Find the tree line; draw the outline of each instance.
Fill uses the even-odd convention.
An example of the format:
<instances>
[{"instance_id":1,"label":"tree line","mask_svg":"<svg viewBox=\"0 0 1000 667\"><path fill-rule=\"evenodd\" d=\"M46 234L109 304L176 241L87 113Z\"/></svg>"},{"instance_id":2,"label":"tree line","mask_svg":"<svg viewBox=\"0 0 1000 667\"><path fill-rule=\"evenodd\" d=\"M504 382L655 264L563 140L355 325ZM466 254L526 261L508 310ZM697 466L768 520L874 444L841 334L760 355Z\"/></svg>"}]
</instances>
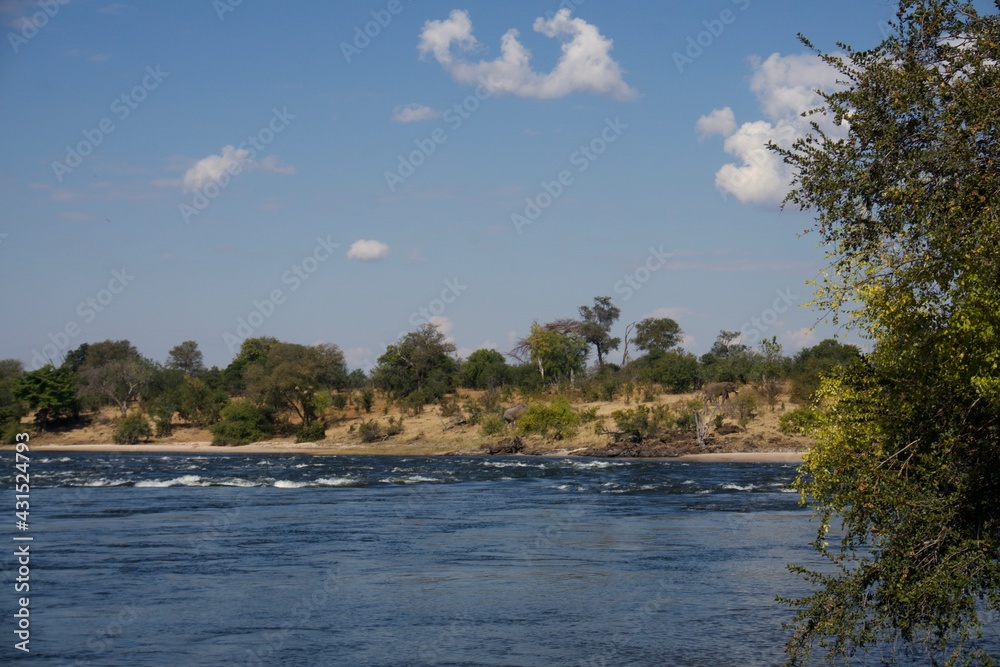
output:
<instances>
[{"instance_id":1,"label":"tree line","mask_svg":"<svg viewBox=\"0 0 1000 667\"><path fill-rule=\"evenodd\" d=\"M765 399L773 402L783 381L792 377L793 400L805 403L818 387L821 371L860 357L857 348L830 339L787 358L775 338L763 341L755 350L740 342L738 333L722 330L710 351L699 357L680 348L684 331L671 318L649 318L628 326L623 339L609 333L621 314L608 297L596 297L592 305L579 307L579 318L532 324L530 331L507 355L484 347L459 360L455 346L434 325L426 324L387 347L371 371L348 370L342 350L331 344L308 346L265 337L246 338L235 358L225 368L206 368L197 342L187 340L170 349L163 364L144 357L129 340L85 343L67 353L62 363L26 372L19 360L0 360L0 431L8 441L22 427L21 420L33 412L33 425L41 431L78 426L98 410L111 406L119 413L121 441L169 436L178 425L212 428L219 441L244 441L251 435L295 434L304 439L321 439L327 423L348 408L370 413L377 394L406 411L441 402L461 388L476 390L507 388L528 397L556 385L572 383L590 400L613 400L629 382L656 385L669 392L684 393L714 381L753 382ZM620 364L611 360L611 354L621 348ZM588 367L591 351L597 361Z\"/></svg>"}]
</instances>

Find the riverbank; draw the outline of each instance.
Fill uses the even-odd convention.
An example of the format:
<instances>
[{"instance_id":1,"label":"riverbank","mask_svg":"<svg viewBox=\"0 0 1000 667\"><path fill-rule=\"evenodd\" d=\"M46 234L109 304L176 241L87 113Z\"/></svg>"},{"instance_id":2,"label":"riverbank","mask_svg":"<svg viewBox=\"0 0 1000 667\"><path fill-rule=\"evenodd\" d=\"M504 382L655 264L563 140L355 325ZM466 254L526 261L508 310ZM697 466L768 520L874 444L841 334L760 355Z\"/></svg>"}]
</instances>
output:
<instances>
[{"instance_id":1,"label":"riverbank","mask_svg":"<svg viewBox=\"0 0 1000 667\"><path fill-rule=\"evenodd\" d=\"M614 413L636 407L639 401L574 402L573 410L591 415L591 420L578 426L576 432L558 441L537 436L521 436L515 448L510 446L517 430L511 428L496 435L484 435L479 425L470 423L462 412L429 405L416 414L397 414L391 417L402 422L402 431L374 442L361 442L359 428L365 422L376 421L382 428L389 425L390 415L400 412L393 406L379 402L370 413L347 409L327 427L324 438L318 442L296 443L294 437L279 437L240 446L212 445L212 433L204 428L176 425L170 435L134 445L111 445L115 428L121 415L109 409L87 417L87 422L69 430L36 434L30 428L32 449L37 451L174 452L176 453L318 454L318 455L482 455L491 449L541 456L589 456L589 457L684 458L685 460L782 461L800 462L803 453L812 446L811 440L801 435L784 434L779 429L781 415L797 407L786 398L772 410L760 405L750 420L738 420L731 404L718 408L718 423L711 428L704 448L696 443L693 430L670 429L655 440L638 444L613 443ZM661 394L644 403L669 407L671 414L680 415L697 395ZM459 398L466 403L480 398L476 392L464 392Z\"/></svg>"},{"instance_id":2,"label":"riverbank","mask_svg":"<svg viewBox=\"0 0 1000 667\"><path fill-rule=\"evenodd\" d=\"M206 442L190 442L186 443L148 443L135 445L95 444L47 444L33 445L31 450L39 452L92 452L210 454L270 454L347 455L384 455L407 456L430 455L483 455L481 451L473 449L467 451L427 452L427 446L418 448L394 447L366 447L348 443L343 444L263 442L240 446L219 446ZM714 452L679 455L676 459L693 462L758 463L778 463L801 464L805 451L766 452L755 452ZM580 451L576 449L554 448L534 455L564 457L580 456Z\"/></svg>"}]
</instances>

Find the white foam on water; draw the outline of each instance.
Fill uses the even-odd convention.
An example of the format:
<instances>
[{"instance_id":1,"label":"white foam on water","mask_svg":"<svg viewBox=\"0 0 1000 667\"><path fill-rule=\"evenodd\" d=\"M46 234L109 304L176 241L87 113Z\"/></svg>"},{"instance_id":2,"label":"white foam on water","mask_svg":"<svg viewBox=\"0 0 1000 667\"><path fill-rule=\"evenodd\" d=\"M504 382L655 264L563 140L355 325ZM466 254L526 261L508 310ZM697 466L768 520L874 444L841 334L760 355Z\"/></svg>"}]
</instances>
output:
<instances>
[{"instance_id":1,"label":"white foam on water","mask_svg":"<svg viewBox=\"0 0 1000 667\"><path fill-rule=\"evenodd\" d=\"M348 477L343 477L339 478L318 478L315 483L324 486L331 486L336 487L351 486L357 484L360 480Z\"/></svg>"},{"instance_id":2,"label":"white foam on water","mask_svg":"<svg viewBox=\"0 0 1000 667\"><path fill-rule=\"evenodd\" d=\"M221 486L240 487L246 488L260 486L260 485L251 481L240 478L232 478L234 479L216 481L215 483Z\"/></svg>"},{"instance_id":3,"label":"white foam on water","mask_svg":"<svg viewBox=\"0 0 1000 667\"><path fill-rule=\"evenodd\" d=\"M743 486L737 484L731 483L727 483L722 486L723 489L743 491L749 491L759 487L756 486L758 485L750 484Z\"/></svg>"},{"instance_id":4,"label":"white foam on water","mask_svg":"<svg viewBox=\"0 0 1000 667\"><path fill-rule=\"evenodd\" d=\"M302 488L308 486L309 482L302 481L282 480L278 480L274 482L273 486L277 488Z\"/></svg>"},{"instance_id":5,"label":"white foam on water","mask_svg":"<svg viewBox=\"0 0 1000 667\"><path fill-rule=\"evenodd\" d=\"M54 459L48 458L43 458L37 461L39 463L50 463L54 462L63 463L67 463L72 460L68 457L63 457Z\"/></svg>"},{"instance_id":6,"label":"white foam on water","mask_svg":"<svg viewBox=\"0 0 1000 667\"><path fill-rule=\"evenodd\" d=\"M143 480L136 483L135 487L159 488L163 488L175 486L205 486L202 482L202 477L195 475L185 475L180 477L166 480Z\"/></svg>"},{"instance_id":7,"label":"white foam on water","mask_svg":"<svg viewBox=\"0 0 1000 667\"><path fill-rule=\"evenodd\" d=\"M683 485L693 485L697 483L693 480L687 480L683 482Z\"/></svg>"},{"instance_id":8,"label":"white foam on water","mask_svg":"<svg viewBox=\"0 0 1000 667\"><path fill-rule=\"evenodd\" d=\"M628 465L624 463L605 461L591 461L586 463L576 462L577 461L572 462L573 467L580 469L605 469L611 467L615 467Z\"/></svg>"},{"instance_id":9,"label":"white foam on water","mask_svg":"<svg viewBox=\"0 0 1000 667\"><path fill-rule=\"evenodd\" d=\"M119 479L111 480L100 478L100 479L88 481L84 483L84 486L91 487L120 486L128 483L128 480Z\"/></svg>"},{"instance_id":10,"label":"white foam on water","mask_svg":"<svg viewBox=\"0 0 1000 667\"><path fill-rule=\"evenodd\" d=\"M384 483L403 484L413 484L429 482L438 482L438 479L419 475L410 475L405 477L393 477L381 479L380 482Z\"/></svg>"}]
</instances>

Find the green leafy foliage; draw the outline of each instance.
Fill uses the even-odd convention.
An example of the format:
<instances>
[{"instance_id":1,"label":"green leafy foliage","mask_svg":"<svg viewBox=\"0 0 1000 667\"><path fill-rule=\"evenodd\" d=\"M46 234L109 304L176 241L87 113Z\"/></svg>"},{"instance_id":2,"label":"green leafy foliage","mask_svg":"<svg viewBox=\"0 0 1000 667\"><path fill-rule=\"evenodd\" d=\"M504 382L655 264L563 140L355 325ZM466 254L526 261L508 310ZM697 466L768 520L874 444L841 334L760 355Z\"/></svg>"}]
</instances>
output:
<instances>
[{"instance_id":1,"label":"green leafy foliage","mask_svg":"<svg viewBox=\"0 0 1000 667\"><path fill-rule=\"evenodd\" d=\"M546 438L557 440L573 437L576 433L581 420L579 416L564 397L558 397L548 404L538 402L529 404L528 409L517 421L518 430L521 435L527 435L534 434Z\"/></svg>"},{"instance_id":2,"label":"green leafy foliage","mask_svg":"<svg viewBox=\"0 0 1000 667\"><path fill-rule=\"evenodd\" d=\"M35 411L35 423L42 430L77 418L79 411L76 376L74 372L65 366L56 369L49 364L35 371L25 373L16 379L13 390L14 396Z\"/></svg>"},{"instance_id":3,"label":"green leafy foliage","mask_svg":"<svg viewBox=\"0 0 1000 667\"><path fill-rule=\"evenodd\" d=\"M461 386L472 389L484 389L501 386L509 383L511 378L510 373L510 368L507 364L504 355L492 349L480 349L475 351L462 363L460 373L460 382Z\"/></svg>"},{"instance_id":4,"label":"green leafy foliage","mask_svg":"<svg viewBox=\"0 0 1000 667\"><path fill-rule=\"evenodd\" d=\"M1000 612L1000 370L1000 158L998 90L1000 86L1000 16L979 14L973 4L942 0L902 0L891 34L876 48L820 56L838 71L846 86L823 96L826 117L851 123L834 136L816 127L811 136L778 151L797 174L788 202L817 214L816 230L832 261L817 285L815 304L870 339L873 350L859 362L832 372L819 391L826 414L797 486L820 515L816 549L832 566L818 569L793 568L814 585L813 593L787 601L798 609L788 650L791 664L809 664L812 649L823 649L831 663L873 647L904 643L925 656L929 664L994 664L978 642L985 618ZM828 533L833 523L844 526L835 538Z\"/></svg>"},{"instance_id":5,"label":"green leafy foliage","mask_svg":"<svg viewBox=\"0 0 1000 667\"><path fill-rule=\"evenodd\" d=\"M580 306L579 311L582 320L577 328L576 333L584 338L589 344L594 346L597 356L599 369L604 369L604 358L609 351L617 349L622 339L610 335L611 328L620 315L620 310L613 302L611 297L595 297L593 306Z\"/></svg>"},{"instance_id":6,"label":"green leafy foliage","mask_svg":"<svg viewBox=\"0 0 1000 667\"><path fill-rule=\"evenodd\" d=\"M301 427L296 434L296 443L319 442L324 440L326 436L326 424L321 420L315 420L309 424Z\"/></svg>"},{"instance_id":7,"label":"green leafy foliage","mask_svg":"<svg viewBox=\"0 0 1000 667\"><path fill-rule=\"evenodd\" d=\"M791 399L800 404L805 404L814 400L821 383L822 376L840 366L847 366L860 360L862 355L856 346L841 343L833 339L827 339L814 346L803 349L794 357L790 371L791 387Z\"/></svg>"},{"instance_id":8,"label":"green leafy foliage","mask_svg":"<svg viewBox=\"0 0 1000 667\"><path fill-rule=\"evenodd\" d=\"M212 425L213 444L222 445L241 445L264 440L274 435L275 430L274 423L270 413L246 400L235 400L230 403L221 411L220 420Z\"/></svg>"},{"instance_id":9,"label":"green leafy foliage","mask_svg":"<svg viewBox=\"0 0 1000 667\"><path fill-rule=\"evenodd\" d=\"M620 438L632 442L639 443L654 438L674 426L675 421L671 413L670 407L666 405L656 405L651 408L644 404L640 404L633 408L611 412L611 415L617 430L621 432Z\"/></svg>"},{"instance_id":10,"label":"green leafy foliage","mask_svg":"<svg viewBox=\"0 0 1000 667\"><path fill-rule=\"evenodd\" d=\"M489 414L479 420L480 434L485 437L489 437L498 435L502 433L507 429L507 425L501 416L494 414Z\"/></svg>"},{"instance_id":11,"label":"green leafy foliage","mask_svg":"<svg viewBox=\"0 0 1000 667\"><path fill-rule=\"evenodd\" d=\"M798 408L781 416L779 420L779 429L782 433L789 434L802 434L807 435L813 432L820 426L822 419L822 412L817 408L811 405Z\"/></svg>"},{"instance_id":12,"label":"green leafy foliage","mask_svg":"<svg viewBox=\"0 0 1000 667\"><path fill-rule=\"evenodd\" d=\"M133 413L121 419L113 435L113 441L117 444L133 445L139 442L149 440L152 436L152 430L146 417L140 413Z\"/></svg>"},{"instance_id":13,"label":"green leafy foliage","mask_svg":"<svg viewBox=\"0 0 1000 667\"><path fill-rule=\"evenodd\" d=\"M397 399L413 398L423 404L431 403L454 390L459 364L454 358L455 346L449 342L443 333L433 325L427 323L417 331L406 334L395 344L388 347L384 354L380 356L372 377L374 385Z\"/></svg>"}]
</instances>

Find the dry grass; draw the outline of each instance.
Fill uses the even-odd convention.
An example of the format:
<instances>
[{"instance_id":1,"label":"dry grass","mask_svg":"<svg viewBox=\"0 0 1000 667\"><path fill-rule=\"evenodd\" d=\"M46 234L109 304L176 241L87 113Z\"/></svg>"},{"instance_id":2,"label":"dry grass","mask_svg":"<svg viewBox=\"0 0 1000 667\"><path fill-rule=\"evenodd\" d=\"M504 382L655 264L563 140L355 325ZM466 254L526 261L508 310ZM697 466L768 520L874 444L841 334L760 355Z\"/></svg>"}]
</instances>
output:
<instances>
[{"instance_id":1,"label":"dry grass","mask_svg":"<svg viewBox=\"0 0 1000 667\"><path fill-rule=\"evenodd\" d=\"M232 450L249 451L265 448L320 453L363 454L426 455L456 452L478 453L482 445L512 439L514 431L491 437L483 437L477 425L455 425L456 417L443 417L439 406L426 406L421 414L403 416L404 431L381 442L363 444L355 432L362 421L374 419L385 427L389 417L399 418L400 410L379 398L369 415L351 407L336 413L321 443L295 445L293 435ZM804 451L812 445L807 437L782 435L778 428L780 415L796 407L784 393L774 411L762 403L743 431L714 437L712 450L718 452L751 452ZM106 409L92 417L87 425L61 432L32 435L34 445L108 445L120 416L116 410ZM608 436L595 434L594 423L582 425L575 438L551 443L535 437L524 439L531 450L538 452L567 453L608 444ZM133 450L163 448L167 449L208 445L213 437L207 429L180 426L168 437L155 439L150 446L132 446ZM608 402L575 402L574 407L581 411L596 408L599 423L614 427L610 416L614 411L632 408L641 402L622 398ZM668 404L675 415L680 414L691 401L699 399L699 393L684 394L660 394L646 404ZM737 423L731 404L718 409L727 425ZM483 393L463 390L458 399L460 404L469 398L477 399ZM507 407L518 401L506 401ZM549 395L535 400L547 400Z\"/></svg>"}]
</instances>

